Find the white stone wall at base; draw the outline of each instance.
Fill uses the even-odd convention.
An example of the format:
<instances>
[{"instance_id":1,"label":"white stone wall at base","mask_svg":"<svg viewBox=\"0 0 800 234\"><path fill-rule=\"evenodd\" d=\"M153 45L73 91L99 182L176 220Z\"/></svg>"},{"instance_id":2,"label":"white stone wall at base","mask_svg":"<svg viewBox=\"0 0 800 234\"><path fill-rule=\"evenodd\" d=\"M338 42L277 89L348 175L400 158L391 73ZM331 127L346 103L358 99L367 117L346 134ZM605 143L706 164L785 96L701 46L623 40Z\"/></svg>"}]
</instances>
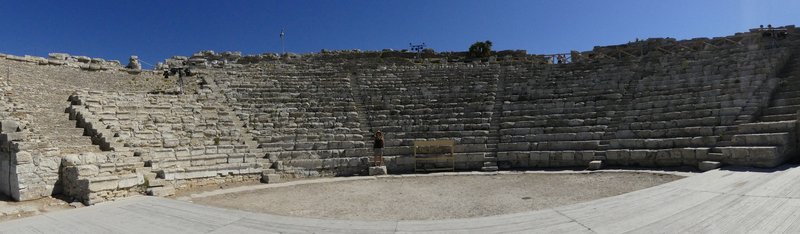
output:
<instances>
[{"instance_id":1,"label":"white stone wall at base","mask_svg":"<svg viewBox=\"0 0 800 234\"><path fill-rule=\"evenodd\" d=\"M790 159L796 151L790 149L786 147L758 146L737 146L733 147L720 147L723 156L720 161L725 164L740 165L749 165L759 167L766 167L766 168L778 166Z\"/></svg>"},{"instance_id":2,"label":"white stone wall at base","mask_svg":"<svg viewBox=\"0 0 800 234\"><path fill-rule=\"evenodd\" d=\"M308 177L333 176L367 175L368 171L370 157L347 157L345 158L309 159L289 159L279 160L275 168L277 172L291 175L299 178Z\"/></svg>"},{"instance_id":3,"label":"white stone wall at base","mask_svg":"<svg viewBox=\"0 0 800 234\"><path fill-rule=\"evenodd\" d=\"M87 205L94 204L119 198L144 193L146 181L144 175L150 171L145 168L141 158L131 157L123 153L111 152L105 152L101 153L84 153L79 155L73 154L64 156L61 162L62 168L61 179L64 194L80 201Z\"/></svg>"},{"instance_id":4,"label":"white stone wall at base","mask_svg":"<svg viewBox=\"0 0 800 234\"><path fill-rule=\"evenodd\" d=\"M21 201L32 200L57 194L61 192L58 182L59 178L60 156L60 151L56 148L48 148L42 147L42 144L29 144L19 144L20 151L13 154L11 157L16 159L16 165L12 165L16 171L16 179L18 190L16 193L12 191L12 198Z\"/></svg>"}]
</instances>

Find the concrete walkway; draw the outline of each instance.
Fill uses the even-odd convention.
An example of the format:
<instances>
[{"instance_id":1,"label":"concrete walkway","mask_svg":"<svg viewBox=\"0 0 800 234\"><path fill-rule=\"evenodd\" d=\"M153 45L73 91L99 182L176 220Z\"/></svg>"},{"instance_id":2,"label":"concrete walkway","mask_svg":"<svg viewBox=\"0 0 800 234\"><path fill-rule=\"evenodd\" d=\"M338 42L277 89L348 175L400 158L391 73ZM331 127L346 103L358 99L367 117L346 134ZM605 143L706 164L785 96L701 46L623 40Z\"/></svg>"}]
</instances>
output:
<instances>
[{"instance_id":1,"label":"concrete walkway","mask_svg":"<svg viewBox=\"0 0 800 234\"><path fill-rule=\"evenodd\" d=\"M498 216L464 219L429 221L350 221L298 218L246 212L198 205L183 201L152 197L137 197L80 209L50 213L34 217L0 223L0 233L232 233L394 233L413 232L520 233L740 233L747 232L770 233L800 233L800 168L784 167L777 170L755 171L739 168L711 171L673 182L634 192L584 203L543 210Z\"/></svg>"}]
</instances>

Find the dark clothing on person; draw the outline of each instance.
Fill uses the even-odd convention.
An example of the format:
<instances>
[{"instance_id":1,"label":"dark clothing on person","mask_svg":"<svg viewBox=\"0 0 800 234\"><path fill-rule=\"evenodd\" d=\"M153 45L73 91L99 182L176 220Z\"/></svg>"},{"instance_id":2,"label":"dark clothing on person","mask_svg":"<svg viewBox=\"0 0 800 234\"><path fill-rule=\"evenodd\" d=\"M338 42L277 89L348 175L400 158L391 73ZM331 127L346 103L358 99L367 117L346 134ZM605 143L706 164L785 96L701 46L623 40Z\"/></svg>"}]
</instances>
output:
<instances>
[{"instance_id":1,"label":"dark clothing on person","mask_svg":"<svg viewBox=\"0 0 800 234\"><path fill-rule=\"evenodd\" d=\"M374 141L373 148L373 166L383 166L385 165L383 157L384 137L383 133L379 131L378 130L373 137Z\"/></svg>"}]
</instances>

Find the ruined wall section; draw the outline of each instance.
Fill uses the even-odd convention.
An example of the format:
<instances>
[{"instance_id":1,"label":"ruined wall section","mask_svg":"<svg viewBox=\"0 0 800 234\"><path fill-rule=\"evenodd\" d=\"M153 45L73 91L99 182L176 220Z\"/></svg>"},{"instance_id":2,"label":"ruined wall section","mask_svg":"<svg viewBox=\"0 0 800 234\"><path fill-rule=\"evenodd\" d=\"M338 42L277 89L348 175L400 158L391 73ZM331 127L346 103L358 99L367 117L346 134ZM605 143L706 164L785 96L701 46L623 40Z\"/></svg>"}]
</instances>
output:
<instances>
[{"instance_id":1,"label":"ruined wall section","mask_svg":"<svg viewBox=\"0 0 800 234\"><path fill-rule=\"evenodd\" d=\"M62 53L49 53L47 58L27 55L23 56L19 56L6 54L0 54L0 59L4 59L14 61L23 62L41 65L60 66L76 68L87 71L109 71L141 72L137 70L125 68L118 60L106 60L102 58L93 58L86 56L79 56Z\"/></svg>"},{"instance_id":2,"label":"ruined wall section","mask_svg":"<svg viewBox=\"0 0 800 234\"><path fill-rule=\"evenodd\" d=\"M0 179L7 186L3 186L3 193L16 200L31 200L64 192L60 174L62 158L67 154L101 151L87 137L83 137L83 129L75 128L74 122L70 122L63 110L70 104L66 100L72 89L84 88L89 89L112 89L121 88L137 90L147 90L151 85L135 87L125 84L131 78L153 76L149 72L139 75L109 70L98 72L89 72L79 66L85 62L68 60L75 56L61 57L67 63L75 63L74 66L68 64L50 64L55 58L40 60L49 62L37 63L34 57L20 57L0 55L0 63L3 67L1 91L2 107L0 118L3 130L1 148L2 173Z\"/></svg>"},{"instance_id":3,"label":"ruined wall section","mask_svg":"<svg viewBox=\"0 0 800 234\"><path fill-rule=\"evenodd\" d=\"M24 106L11 98L13 91L4 77L0 84L0 123L0 193L16 200L29 200L51 195L61 191L57 191L59 159L56 159L59 152L57 148L53 148L45 142L39 141L34 133L28 128L30 116L25 110Z\"/></svg>"},{"instance_id":4,"label":"ruined wall section","mask_svg":"<svg viewBox=\"0 0 800 234\"><path fill-rule=\"evenodd\" d=\"M73 104L70 109L71 114L101 148L116 152L103 154L73 155L65 159L65 180L70 195L79 198L89 204L145 192L155 195L169 195L177 189L229 182L260 179L262 172L272 166L261 149L256 149L251 136L243 131L242 124L228 107L219 104L211 91L204 87L195 94L182 95L111 92L77 92L70 97Z\"/></svg>"},{"instance_id":5,"label":"ruined wall section","mask_svg":"<svg viewBox=\"0 0 800 234\"><path fill-rule=\"evenodd\" d=\"M0 123L0 194L13 198L19 198L19 184L17 172L17 168L18 164L27 164L29 160L23 159L21 162L17 160L16 151L17 146L12 140L14 135L21 129L18 127L13 127L14 123L19 123L19 117L11 115L14 111L13 103L6 97L5 93L10 90L9 86L7 82L8 77L4 77L0 82L0 92L3 92L0 96L0 117L2 120Z\"/></svg>"}]
</instances>

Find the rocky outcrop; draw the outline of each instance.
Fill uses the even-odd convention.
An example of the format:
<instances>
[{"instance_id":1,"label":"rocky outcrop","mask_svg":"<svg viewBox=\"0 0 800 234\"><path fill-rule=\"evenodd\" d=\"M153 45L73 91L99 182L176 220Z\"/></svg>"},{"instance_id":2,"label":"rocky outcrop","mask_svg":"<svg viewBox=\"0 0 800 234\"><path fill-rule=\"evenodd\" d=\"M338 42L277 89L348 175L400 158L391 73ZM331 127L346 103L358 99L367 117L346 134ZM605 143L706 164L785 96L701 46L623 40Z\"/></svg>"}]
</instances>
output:
<instances>
[{"instance_id":1,"label":"rocky outcrop","mask_svg":"<svg viewBox=\"0 0 800 234\"><path fill-rule=\"evenodd\" d=\"M124 69L118 60L107 60L100 58L92 58L85 56L75 56L64 53L49 53L48 58L25 55L26 56L20 56L1 54L0 58L4 58L8 60L15 61L38 64L39 65L62 66L77 68L88 71L120 70Z\"/></svg>"}]
</instances>

